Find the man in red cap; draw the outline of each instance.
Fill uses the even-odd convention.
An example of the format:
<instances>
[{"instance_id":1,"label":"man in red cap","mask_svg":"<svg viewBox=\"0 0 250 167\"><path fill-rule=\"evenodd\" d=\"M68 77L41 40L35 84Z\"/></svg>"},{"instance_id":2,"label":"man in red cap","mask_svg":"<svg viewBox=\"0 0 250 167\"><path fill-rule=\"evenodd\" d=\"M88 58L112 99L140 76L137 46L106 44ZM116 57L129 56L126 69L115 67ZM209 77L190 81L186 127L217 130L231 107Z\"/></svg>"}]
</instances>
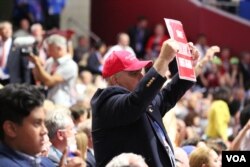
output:
<instances>
[{"instance_id":1,"label":"man in red cap","mask_svg":"<svg viewBox=\"0 0 250 167\"><path fill-rule=\"evenodd\" d=\"M162 122L162 118L168 110L170 110L182 96L193 84L191 81L183 80L176 74L168 84L161 89L166 79L165 74L168 70L168 65L173 59L178 50L179 45L176 41L169 39L163 43L160 54L153 65L151 61L140 61L133 55L125 51L115 51L105 60L103 71L103 77L107 80L109 87L105 89L98 89L91 101L93 116L92 135L93 139L95 156L98 167L104 167L112 158L121 153L130 152L141 155L145 158L147 165L151 167L175 167L175 161L173 148ZM210 60L213 54L218 51L219 47L214 47L209 49L207 55L198 62L195 68L197 74L201 73L201 68L206 62ZM198 51L192 44L188 44L195 61L198 57ZM142 68L153 66L144 76L142 73Z\"/></svg>"}]
</instances>

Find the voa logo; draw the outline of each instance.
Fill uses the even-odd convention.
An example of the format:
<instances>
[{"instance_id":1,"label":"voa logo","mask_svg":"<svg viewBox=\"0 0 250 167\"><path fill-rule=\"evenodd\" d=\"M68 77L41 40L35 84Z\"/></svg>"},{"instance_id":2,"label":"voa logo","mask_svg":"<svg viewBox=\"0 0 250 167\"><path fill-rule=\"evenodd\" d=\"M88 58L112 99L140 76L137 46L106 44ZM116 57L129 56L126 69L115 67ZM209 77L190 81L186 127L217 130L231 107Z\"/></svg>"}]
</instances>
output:
<instances>
[{"instance_id":1,"label":"voa logo","mask_svg":"<svg viewBox=\"0 0 250 167\"><path fill-rule=\"evenodd\" d=\"M227 162L232 162L230 161L235 162L246 162L246 159L244 155L226 155Z\"/></svg>"}]
</instances>

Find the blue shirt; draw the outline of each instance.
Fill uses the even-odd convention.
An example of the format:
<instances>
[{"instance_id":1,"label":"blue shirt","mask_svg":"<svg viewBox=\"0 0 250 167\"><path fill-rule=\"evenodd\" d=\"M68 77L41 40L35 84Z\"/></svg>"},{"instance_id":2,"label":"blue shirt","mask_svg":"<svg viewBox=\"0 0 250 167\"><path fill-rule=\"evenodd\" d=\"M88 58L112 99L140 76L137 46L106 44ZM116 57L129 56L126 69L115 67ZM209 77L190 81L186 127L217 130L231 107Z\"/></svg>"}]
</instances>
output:
<instances>
[{"instance_id":1,"label":"blue shirt","mask_svg":"<svg viewBox=\"0 0 250 167\"><path fill-rule=\"evenodd\" d=\"M40 167L41 159L40 157L36 156L31 156L27 154L17 151L16 152L16 153L27 159L33 167Z\"/></svg>"},{"instance_id":2,"label":"blue shirt","mask_svg":"<svg viewBox=\"0 0 250 167\"><path fill-rule=\"evenodd\" d=\"M66 0L47 0L48 10L49 15L60 14L65 6L66 2Z\"/></svg>"}]
</instances>

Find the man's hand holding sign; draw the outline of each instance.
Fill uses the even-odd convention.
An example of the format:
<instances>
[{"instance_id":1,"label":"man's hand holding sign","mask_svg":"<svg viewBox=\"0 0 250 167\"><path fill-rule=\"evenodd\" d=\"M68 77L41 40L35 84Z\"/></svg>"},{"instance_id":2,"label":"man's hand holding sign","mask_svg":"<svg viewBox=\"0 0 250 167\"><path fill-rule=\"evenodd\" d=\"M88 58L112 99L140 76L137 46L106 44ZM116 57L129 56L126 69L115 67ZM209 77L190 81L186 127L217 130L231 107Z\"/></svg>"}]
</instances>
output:
<instances>
[{"instance_id":1,"label":"man's hand holding sign","mask_svg":"<svg viewBox=\"0 0 250 167\"><path fill-rule=\"evenodd\" d=\"M179 74L179 78L192 81L196 81L196 77L202 72L202 68L204 64L205 64L209 61L211 61L215 53L220 51L220 48L217 46L213 46L208 49L204 58L200 60L196 61L194 60L197 60L199 56L198 50L194 47L193 43L188 43L187 40L183 27L182 23L179 21L171 19L165 19L165 21L170 37L176 41L179 45L179 49L177 55L176 53L176 58Z\"/></svg>"}]
</instances>

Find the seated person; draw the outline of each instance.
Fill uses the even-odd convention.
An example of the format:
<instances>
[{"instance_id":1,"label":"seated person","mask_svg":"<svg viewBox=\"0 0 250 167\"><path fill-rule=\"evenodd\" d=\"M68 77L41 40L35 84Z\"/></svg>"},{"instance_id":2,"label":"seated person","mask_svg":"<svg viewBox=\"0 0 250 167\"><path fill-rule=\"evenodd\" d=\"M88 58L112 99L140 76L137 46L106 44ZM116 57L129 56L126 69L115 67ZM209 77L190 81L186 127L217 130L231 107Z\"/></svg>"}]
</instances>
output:
<instances>
[{"instance_id":1,"label":"seated person","mask_svg":"<svg viewBox=\"0 0 250 167\"><path fill-rule=\"evenodd\" d=\"M107 167L148 167L148 166L145 161L143 157L140 155L139 155L132 153L124 153L120 154L114 157L106 166Z\"/></svg>"},{"instance_id":2,"label":"seated person","mask_svg":"<svg viewBox=\"0 0 250 167\"><path fill-rule=\"evenodd\" d=\"M46 157L39 156L42 152L46 143L46 140L48 133L47 129L45 125L45 111L43 107L44 97L40 91L33 86L24 84L25 85L17 84L9 84L0 90L0 127L0 167L21 167L19 166L32 167L36 166L43 167L55 167L55 165ZM60 160L59 167L85 167L85 163L81 161L79 155L73 158L67 158L66 155L67 155L65 150L64 153ZM63 163L67 161L66 165Z\"/></svg>"},{"instance_id":3,"label":"seated person","mask_svg":"<svg viewBox=\"0 0 250 167\"><path fill-rule=\"evenodd\" d=\"M217 153L212 149L206 146L203 146L196 148L191 154L189 157L189 161L190 167L220 167L221 165L221 161Z\"/></svg>"},{"instance_id":4,"label":"seated person","mask_svg":"<svg viewBox=\"0 0 250 167\"><path fill-rule=\"evenodd\" d=\"M61 107L47 113L45 121L45 124L48 129L48 134L51 144L52 144L49 150L48 154L48 158L53 162L55 166L66 165L66 161L62 161L62 158L64 158L65 151L68 157L67 166L70 162L73 166L71 167L84 167L85 163L82 158L78 150L77 150L75 134L74 124L70 114L69 110Z\"/></svg>"},{"instance_id":5,"label":"seated person","mask_svg":"<svg viewBox=\"0 0 250 167\"><path fill-rule=\"evenodd\" d=\"M1 141L0 148L0 167L5 167L7 166L12 167L27 166L54 167L53 163L49 159L45 157L39 157L37 156L42 150L47 134L47 130L44 123L45 117L45 113L43 107L44 97L34 86L26 85L11 84L6 86L0 90L0 137Z\"/></svg>"}]
</instances>

